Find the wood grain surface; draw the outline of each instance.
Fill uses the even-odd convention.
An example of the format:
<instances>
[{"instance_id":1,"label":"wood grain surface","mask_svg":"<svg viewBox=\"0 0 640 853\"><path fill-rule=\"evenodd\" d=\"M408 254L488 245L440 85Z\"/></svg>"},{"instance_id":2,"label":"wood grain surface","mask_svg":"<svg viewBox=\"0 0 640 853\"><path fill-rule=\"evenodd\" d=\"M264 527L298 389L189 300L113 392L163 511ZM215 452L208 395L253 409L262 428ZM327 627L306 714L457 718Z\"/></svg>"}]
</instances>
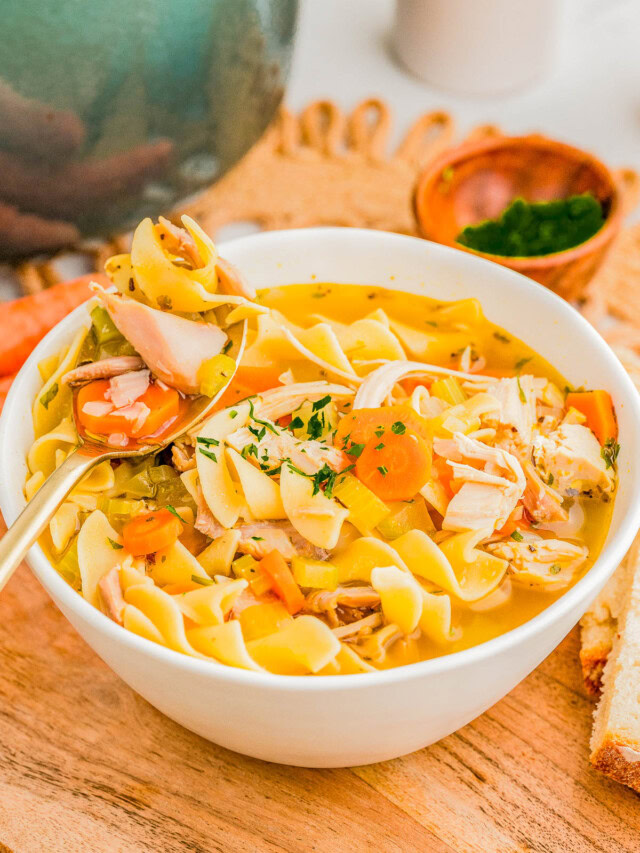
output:
<instances>
[{"instance_id":1,"label":"wood grain surface","mask_svg":"<svg viewBox=\"0 0 640 853\"><path fill-rule=\"evenodd\" d=\"M587 765L592 702L583 693L577 659L578 642L575 630L539 668L502 701L461 731L413 755L381 764L345 770L308 770L269 764L235 754L203 740L165 718L117 678L72 629L25 566L21 567L0 598L0 850L18 853L115 853L121 851L368 851L458 853L509 853L513 851L634 853L640 849L640 802L638 795L600 776Z\"/></svg>"}]
</instances>

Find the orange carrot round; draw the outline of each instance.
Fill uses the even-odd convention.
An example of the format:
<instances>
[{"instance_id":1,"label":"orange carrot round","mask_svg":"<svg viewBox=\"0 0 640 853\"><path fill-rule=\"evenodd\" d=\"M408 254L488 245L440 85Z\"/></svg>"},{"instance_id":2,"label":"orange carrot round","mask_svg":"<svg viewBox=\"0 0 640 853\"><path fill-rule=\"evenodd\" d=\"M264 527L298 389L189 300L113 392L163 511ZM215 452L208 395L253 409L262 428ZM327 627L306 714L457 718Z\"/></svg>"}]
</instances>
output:
<instances>
[{"instance_id":1,"label":"orange carrot round","mask_svg":"<svg viewBox=\"0 0 640 853\"><path fill-rule=\"evenodd\" d=\"M419 435L408 430L400 435L390 431L370 439L356 462L355 470L358 478L382 500L411 500L429 479L431 471L431 450L429 444Z\"/></svg>"},{"instance_id":2,"label":"orange carrot round","mask_svg":"<svg viewBox=\"0 0 640 853\"><path fill-rule=\"evenodd\" d=\"M615 440L619 434L613 404L609 393L603 390L595 390L582 392L571 392L567 394L566 401L567 408L574 408L586 416L587 425L597 437L602 446L610 439Z\"/></svg>"},{"instance_id":3,"label":"orange carrot round","mask_svg":"<svg viewBox=\"0 0 640 853\"><path fill-rule=\"evenodd\" d=\"M67 282L55 285L38 293L0 304L0 375L11 374L18 370L28 357L37 344L45 335L52 328L72 310L92 296L88 286L89 282L94 281L106 285L110 283L105 274L93 273Z\"/></svg>"},{"instance_id":4,"label":"orange carrot round","mask_svg":"<svg viewBox=\"0 0 640 853\"><path fill-rule=\"evenodd\" d=\"M377 408L368 408L358 409L346 415L341 419L337 429L334 443L338 448L348 450L352 444L365 444L379 432L389 430L402 432L408 429L427 440L431 437L428 421L408 405L394 405Z\"/></svg>"},{"instance_id":5,"label":"orange carrot round","mask_svg":"<svg viewBox=\"0 0 640 853\"><path fill-rule=\"evenodd\" d=\"M91 411L91 406L85 411L86 404L107 402L105 394L109 387L109 380L95 380L80 388L77 399L77 418L87 431L100 435L108 435L120 432L131 437L143 437L152 435L178 415L180 404L180 397L177 391L171 388L163 388L154 383L150 384L146 391L136 402L142 403L148 407L149 413L141 425L115 410L104 414L96 414Z\"/></svg>"},{"instance_id":6,"label":"orange carrot round","mask_svg":"<svg viewBox=\"0 0 640 853\"><path fill-rule=\"evenodd\" d=\"M237 369L232 381L214 408L220 410L235 404L246 398L283 384L279 380L282 370L274 367L254 366L244 366L240 365Z\"/></svg>"},{"instance_id":7,"label":"orange carrot round","mask_svg":"<svg viewBox=\"0 0 640 853\"><path fill-rule=\"evenodd\" d=\"M142 514L136 516L124 526L122 533L124 548L134 556L141 556L155 552L173 545L181 534L183 528L181 522L167 509L158 509L160 510Z\"/></svg>"},{"instance_id":8,"label":"orange carrot round","mask_svg":"<svg viewBox=\"0 0 640 853\"><path fill-rule=\"evenodd\" d=\"M258 562L258 569L262 570L270 579L274 591L283 602L290 613L295 614L303 608L305 601L304 597L288 565L282 556L277 550L273 550Z\"/></svg>"}]
</instances>

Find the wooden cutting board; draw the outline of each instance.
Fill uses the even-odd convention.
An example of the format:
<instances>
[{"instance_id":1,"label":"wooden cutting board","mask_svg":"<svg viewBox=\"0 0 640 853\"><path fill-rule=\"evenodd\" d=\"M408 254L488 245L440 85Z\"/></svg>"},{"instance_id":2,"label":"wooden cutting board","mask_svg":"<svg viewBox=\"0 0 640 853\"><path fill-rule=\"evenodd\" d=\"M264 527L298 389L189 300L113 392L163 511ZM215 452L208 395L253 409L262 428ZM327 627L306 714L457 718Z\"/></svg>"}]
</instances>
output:
<instances>
[{"instance_id":1,"label":"wooden cutting board","mask_svg":"<svg viewBox=\"0 0 640 853\"><path fill-rule=\"evenodd\" d=\"M0 850L18 853L70 853L256 851L346 851L468 853L584 853L592 851L636 853L640 848L640 800L637 794L602 777L587 764L592 704L583 691L577 662L578 638L575 629L551 656L512 693L471 724L437 744L406 757L381 764L342 770L310 770L280 766L241 756L203 740L164 717L118 679L73 630L26 567L22 566L0 597Z\"/></svg>"},{"instance_id":2,"label":"wooden cutting board","mask_svg":"<svg viewBox=\"0 0 640 853\"><path fill-rule=\"evenodd\" d=\"M234 754L201 739L168 720L122 683L76 634L23 565L0 597L0 853L116 853L120 851L226 851L379 851L455 853L581 853L588 851L637 853L640 849L640 800L635 793L602 777L588 766L588 745L593 705L581 686L576 629L528 679L476 721L435 745L410 756L381 764L347 770L307 770L273 765ZM384 153L391 122L386 104L372 98L346 117L330 102L312 104L298 118L284 111L277 125L237 168L193 206L192 212L213 232L224 223L250 219L268 228L327 223L365 226L414 233L410 195L417 171L453 139L453 122L445 112L420 117L391 157ZM584 313L602 329L640 383L640 225L625 231L585 295ZM26 265L18 271L25 289L36 290L59 279L54 264ZM127 243L125 238L92 254L93 264ZM475 134L495 133L495 128L484 127Z\"/></svg>"}]
</instances>

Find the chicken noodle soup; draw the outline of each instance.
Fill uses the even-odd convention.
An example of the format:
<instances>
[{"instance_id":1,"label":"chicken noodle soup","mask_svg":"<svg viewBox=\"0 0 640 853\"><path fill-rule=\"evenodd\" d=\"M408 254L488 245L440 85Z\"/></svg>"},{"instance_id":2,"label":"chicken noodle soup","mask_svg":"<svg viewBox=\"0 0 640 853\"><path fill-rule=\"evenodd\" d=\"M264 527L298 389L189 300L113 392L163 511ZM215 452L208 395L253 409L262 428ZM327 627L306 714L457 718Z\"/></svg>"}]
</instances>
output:
<instances>
[{"instance_id":1,"label":"chicken noodle soup","mask_svg":"<svg viewBox=\"0 0 640 853\"><path fill-rule=\"evenodd\" d=\"M34 404L35 441L29 456L28 498L77 443L72 407L76 388L75 418L93 437L118 448L144 436L158 439L192 395L215 394L235 365L226 363L227 325L235 319L249 318L249 340L236 374L208 419L168 448L141 460L100 463L60 506L42 542L63 577L112 620L147 639L186 654L245 669L293 675L363 673L446 654L483 642L527 621L557 598L586 571L598 554L607 531L616 484L617 428L611 400L605 390L572 390L551 366L508 332L487 321L476 299L446 303L403 292L345 284L290 285L255 293L190 219L185 229L146 220L136 229L131 252L106 263L113 291L97 289L91 328L82 329L66 351L40 365L44 385Z\"/></svg>"}]
</instances>

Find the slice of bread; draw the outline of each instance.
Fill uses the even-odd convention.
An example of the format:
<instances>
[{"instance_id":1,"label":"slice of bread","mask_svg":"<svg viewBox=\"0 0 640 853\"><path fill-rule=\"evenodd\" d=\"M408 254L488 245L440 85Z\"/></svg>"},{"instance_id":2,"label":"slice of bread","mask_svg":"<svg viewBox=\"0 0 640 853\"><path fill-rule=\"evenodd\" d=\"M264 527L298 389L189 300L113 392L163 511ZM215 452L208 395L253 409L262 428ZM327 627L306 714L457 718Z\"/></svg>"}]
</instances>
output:
<instances>
[{"instance_id":1,"label":"slice of bread","mask_svg":"<svg viewBox=\"0 0 640 853\"><path fill-rule=\"evenodd\" d=\"M627 555L590 608L580 620L581 630L581 641L580 658L585 686L590 695L596 696L600 693L602 673L613 643L618 625L618 619L629 588L633 571L633 546Z\"/></svg>"},{"instance_id":2,"label":"slice of bread","mask_svg":"<svg viewBox=\"0 0 640 853\"><path fill-rule=\"evenodd\" d=\"M591 763L599 770L618 781L640 791L640 537L637 537L626 559L630 578L617 620L617 627L610 652L602 676L602 695L594 715L594 723L591 740Z\"/></svg>"}]
</instances>

